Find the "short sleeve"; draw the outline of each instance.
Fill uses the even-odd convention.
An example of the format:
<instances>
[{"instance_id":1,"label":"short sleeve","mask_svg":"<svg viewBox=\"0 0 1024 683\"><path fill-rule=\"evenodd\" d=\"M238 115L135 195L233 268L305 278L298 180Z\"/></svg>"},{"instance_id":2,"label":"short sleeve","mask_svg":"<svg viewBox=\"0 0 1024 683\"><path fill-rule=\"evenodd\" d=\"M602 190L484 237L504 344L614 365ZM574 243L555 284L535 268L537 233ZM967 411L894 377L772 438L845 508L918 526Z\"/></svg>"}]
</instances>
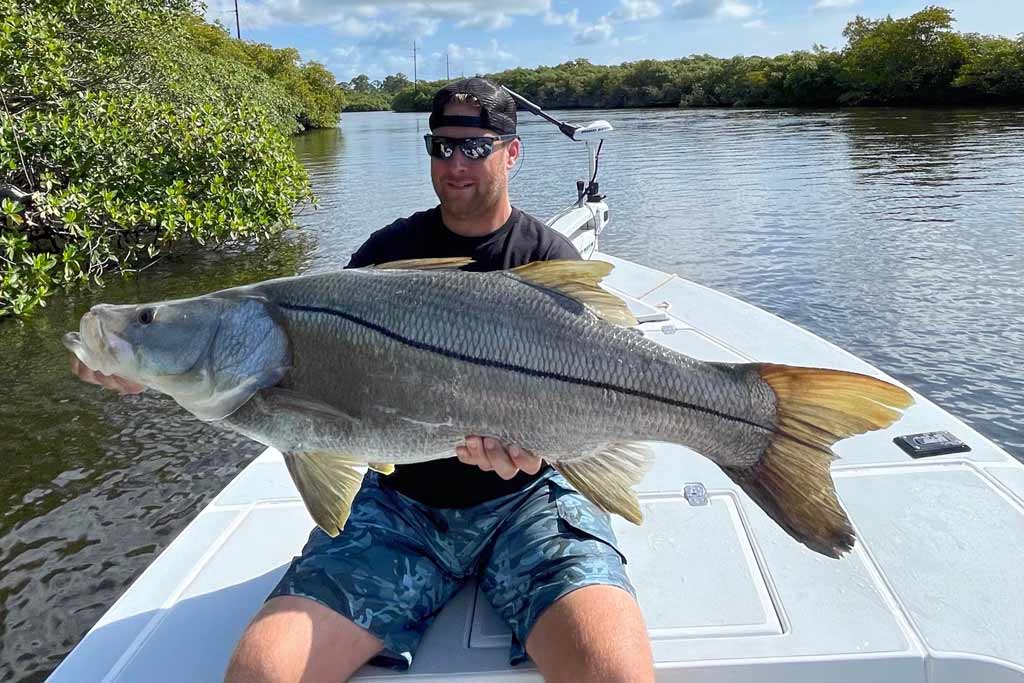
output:
<instances>
[{"instance_id":1,"label":"short sleeve","mask_svg":"<svg viewBox=\"0 0 1024 683\"><path fill-rule=\"evenodd\" d=\"M552 237L548 248L542 256L543 260L581 260L581 256L573 244L559 233L555 233Z\"/></svg>"},{"instance_id":2,"label":"short sleeve","mask_svg":"<svg viewBox=\"0 0 1024 683\"><path fill-rule=\"evenodd\" d=\"M361 268L404 258L401 252L408 239L408 219L400 219L371 234L366 240L351 256L346 268Z\"/></svg>"},{"instance_id":3,"label":"short sleeve","mask_svg":"<svg viewBox=\"0 0 1024 683\"><path fill-rule=\"evenodd\" d=\"M355 252L351 254L350 258L345 268L359 268L374 265L374 261L369 255L372 251L372 236L358 248Z\"/></svg>"}]
</instances>

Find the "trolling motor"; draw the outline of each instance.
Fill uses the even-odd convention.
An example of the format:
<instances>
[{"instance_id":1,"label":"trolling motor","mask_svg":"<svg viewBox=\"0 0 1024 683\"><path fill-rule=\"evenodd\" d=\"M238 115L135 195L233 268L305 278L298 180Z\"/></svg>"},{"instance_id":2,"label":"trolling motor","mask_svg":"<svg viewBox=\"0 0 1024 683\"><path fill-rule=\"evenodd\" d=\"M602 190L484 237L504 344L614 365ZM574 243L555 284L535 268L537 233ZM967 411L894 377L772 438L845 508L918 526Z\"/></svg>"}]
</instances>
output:
<instances>
[{"instance_id":1,"label":"trolling motor","mask_svg":"<svg viewBox=\"0 0 1024 683\"><path fill-rule=\"evenodd\" d=\"M545 112L538 106L517 93L506 87L502 86L516 101L518 105L535 115L540 117L558 127L561 132L572 140L585 142L588 150L590 178L589 182L577 181L578 195L578 202L585 195L588 201L599 201L604 198L599 193L599 186L596 180L600 152L605 135L614 129L606 120L595 120L584 126L574 126L570 124L556 119ZM599 142L595 151L593 145L594 141Z\"/></svg>"},{"instance_id":2,"label":"trolling motor","mask_svg":"<svg viewBox=\"0 0 1024 683\"><path fill-rule=\"evenodd\" d=\"M600 194L597 179L600 153L605 136L614 129L606 120L595 120L583 126L574 126L550 116L538 106L507 87L502 86L522 108L556 126L561 132L572 140L585 143L588 152L589 166L589 181L576 180L577 199L575 203L552 217L547 224L563 233L573 242L584 258L588 258L597 248L597 236L609 221L609 212L604 195Z\"/></svg>"}]
</instances>

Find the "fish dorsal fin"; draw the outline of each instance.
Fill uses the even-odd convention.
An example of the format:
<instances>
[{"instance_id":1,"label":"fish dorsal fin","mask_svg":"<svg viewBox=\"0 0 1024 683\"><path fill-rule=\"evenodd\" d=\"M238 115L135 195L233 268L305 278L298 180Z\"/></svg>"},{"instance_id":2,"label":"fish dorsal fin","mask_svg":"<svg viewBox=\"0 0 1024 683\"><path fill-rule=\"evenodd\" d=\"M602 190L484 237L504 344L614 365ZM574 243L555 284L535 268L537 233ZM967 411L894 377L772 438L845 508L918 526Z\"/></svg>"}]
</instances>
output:
<instances>
[{"instance_id":1,"label":"fish dorsal fin","mask_svg":"<svg viewBox=\"0 0 1024 683\"><path fill-rule=\"evenodd\" d=\"M623 301L600 287L599 282L612 271L613 265L607 262L592 260L552 260L532 262L509 271L527 282L557 291L585 305L601 319L614 324L626 326L636 325L638 321Z\"/></svg>"},{"instance_id":2,"label":"fish dorsal fin","mask_svg":"<svg viewBox=\"0 0 1024 683\"><path fill-rule=\"evenodd\" d=\"M457 269L467 265L473 262L472 257L446 257L444 258L408 259L393 261L376 265L371 267L379 270L382 269L397 270L401 269L408 270L430 270Z\"/></svg>"}]
</instances>

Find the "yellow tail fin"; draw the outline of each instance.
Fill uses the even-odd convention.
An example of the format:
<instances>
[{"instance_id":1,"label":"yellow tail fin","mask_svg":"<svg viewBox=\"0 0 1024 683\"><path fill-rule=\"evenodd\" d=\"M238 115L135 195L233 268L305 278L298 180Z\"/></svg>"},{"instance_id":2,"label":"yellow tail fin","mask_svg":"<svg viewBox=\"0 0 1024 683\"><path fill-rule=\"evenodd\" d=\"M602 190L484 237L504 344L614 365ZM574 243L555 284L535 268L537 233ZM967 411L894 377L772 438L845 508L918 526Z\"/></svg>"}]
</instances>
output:
<instances>
[{"instance_id":1,"label":"yellow tail fin","mask_svg":"<svg viewBox=\"0 0 1024 683\"><path fill-rule=\"evenodd\" d=\"M792 536L814 550L832 557L838 557L853 547L855 536L852 526L838 499L829 469L833 456L831 445L846 437L888 427L900 417L901 410L913 404L912 396L903 389L874 377L842 371L763 364L756 368L777 397L777 432L757 463L747 468L723 468L764 510Z\"/></svg>"}]
</instances>

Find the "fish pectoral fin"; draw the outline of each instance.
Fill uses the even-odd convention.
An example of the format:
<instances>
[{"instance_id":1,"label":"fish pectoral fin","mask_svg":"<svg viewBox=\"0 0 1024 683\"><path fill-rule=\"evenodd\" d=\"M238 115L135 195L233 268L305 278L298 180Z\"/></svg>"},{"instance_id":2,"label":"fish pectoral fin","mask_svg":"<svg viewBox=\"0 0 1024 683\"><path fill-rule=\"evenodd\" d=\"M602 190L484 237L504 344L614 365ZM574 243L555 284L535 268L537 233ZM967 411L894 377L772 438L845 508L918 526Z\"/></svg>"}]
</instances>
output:
<instances>
[{"instance_id":1,"label":"fish pectoral fin","mask_svg":"<svg viewBox=\"0 0 1024 683\"><path fill-rule=\"evenodd\" d=\"M394 261L376 265L370 267L378 269L434 270L451 269L457 269L473 263L474 259L470 257L446 257L442 258L409 259Z\"/></svg>"},{"instance_id":2,"label":"fish pectoral fin","mask_svg":"<svg viewBox=\"0 0 1024 683\"><path fill-rule=\"evenodd\" d=\"M535 261L508 271L520 279L535 285L554 290L583 304L599 318L613 324L628 326L636 325L638 321L625 303L618 297L600 287L600 281L611 272L613 265L604 261L568 260Z\"/></svg>"},{"instance_id":3,"label":"fish pectoral fin","mask_svg":"<svg viewBox=\"0 0 1024 683\"><path fill-rule=\"evenodd\" d=\"M356 422L357 419L342 410L301 392L280 387L274 387L260 392L260 397L266 410L297 415L301 415L326 420L339 420L345 422Z\"/></svg>"},{"instance_id":4,"label":"fish pectoral fin","mask_svg":"<svg viewBox=\"0 0 1024 683\"><path fill-rule=\"evenodd\" d=\"M183 400L175 399L179 404L198 418L207 422L220 420L230 416L260 391L273 386L280 381L288 373L289 367L281 366L267 369L256 374L235 386L221 389L215 392L213 396L204 400Z\"/></svg>"},{"instance_id":5,"label":"fish pectoral fin","mask_svg":"<svg viewBox=\"0 0 1024 683\"><path fill-rule=\"evenodd\" d=\"M395 469L395 465L391 464L381 463L369 463L368 468L376 472L380 473L384 475L389 475L394 473Z\"/></svg>"},{"instance_id":6,"label":"fish pectoral fin","mask_svg":"<svg viewBox=\"0 0 1024 683\"><path fill-rule=\"evenodd\" d=\"M339 454L323 452L284 453L285 463L305 505L316 524L332 537L337 536L344 527L350 514L352 503L361 486L365 470L365 464Z\"/></svg>"},{"instance_id":7,"label":"fish pectoral fin","mask_svg":"<svg viewBox=\"0 0 1024 683\"><path fill-rule=\"evenodd\" d=\"M583 495L607 512L617 514L635 524L640 524L643 518L637 495L631 487L640 482L653 461L653 455L646 445L636 442L610 444L597 454L552 463L553 467L560 473Z\"/></svg>"},{"instance_id":8,"label":"fish pectoral fin","mask_svg":"<svg viewBox=\"0 0 1024 683\"><path fill-rule=\"evenodd\" d=\"M252 410L263 420L276 426L277 432L288 436L288 441L272 440L262 442L276 447L283 452L302 451L349 452L348 446L351 442L353 433L362 428L360 419L344 411L308 395L289 389L277 387L261 391L254 399Z\"/></svg>"}]
</instances>

